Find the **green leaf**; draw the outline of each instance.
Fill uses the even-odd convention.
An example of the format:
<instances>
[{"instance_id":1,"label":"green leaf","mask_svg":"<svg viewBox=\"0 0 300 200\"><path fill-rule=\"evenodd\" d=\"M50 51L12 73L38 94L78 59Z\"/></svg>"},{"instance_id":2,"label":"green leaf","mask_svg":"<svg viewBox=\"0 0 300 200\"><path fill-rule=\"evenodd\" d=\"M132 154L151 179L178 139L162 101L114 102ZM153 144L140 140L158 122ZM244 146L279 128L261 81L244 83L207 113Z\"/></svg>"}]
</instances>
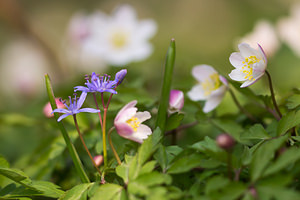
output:
<instances>
[{"instance_id":1,"label":"green leaf","mask_svg":"<svg viewBox=\"0 0 300 200\"><path fill-rule=\"evenodd\" d=\"M90 182L88 177L83 168L83 167L82 163L74 146L72 143L70 138L62 122L57 122L58 117L59 119L59 115L58 113L54 113L54 116L57 123L58 127L62 134L66 144L71 157L74 164L77 172L80 178L83 183L88 183ZM46 87L48 95L52 110L54 110L57 108L55 100L55 98L52 87L49 75L47 74L46 73L45 78Z\"/></svg>"},{"instance_id":2,"label":"green leaf","mask_svg":"<svg viewBox=\"0 0 300 200\"><path fill-rule=\"evenodd\" d=\"M256 124L251 127L250 128L249 130L244 133L242 133L240 137L242 137L240 138L244 140L251 139L269 139L270 137L264 128L261 124Z\"/></svg>"},{"instance_id":3,"label":"green leaf","mask_svg":"<svg viewBox=\"0 0 300 200\"><path fill-rule=\"evenodd\" d=\"M162 133L166 132L165 131L165 127L167 115L167 111L169 103L169 96L171 88L171 86L173 71L175 60L175 51L176 53L175 45L175 41L176 40L172 39L168 50L165 63L164 76L159 105L156 123L156 127L159 127Z\"/></svg>"},{"instance_id":4,"label":"green leaf","mask_svg":"<svg viewBox=\"0 0 300 200\"><path fill-rule=\"evenodd\" d=\"M273 174L287 167L300 159L300 151L299 149L295 147L292 147L288 149L283 153L280 156L270 167L268 167L264 174L266 176Z\"/></svg>"},{"instance_id":5,"label":"green leaf","mask_svg":"<svg viewBox=\"0 0 300 200\"><path fill-rule=\"evenodd\" d=\"M98 199L105 200L117 200L121 199L122 195L122 191L124 191L123 187L119 185L108 183L107 184L101 185L96 191L94 195L94 196L91 197L91 200L100 200Z\"/></svg>"},{"instance_id":6,"label":"green leaf","mask_svg":"<svg viewBox=\"0 0 300 200\"><path fill-rule=\"evenodd\" d=\"M300 104L300 94L294 94L294 95L290 97L287 99L287 103L286 105L288 109L293 109L297 108Z\"/></svg>"},{"instance_id":7,"label":"green leaf","mask_svg":"<svg viewBox=\"0 0 300 200\"><path fill-rule=\"evenodd\" d=\"M0 167L9 168L9 164L7 160L2 156L0 154Z\"/></svg>"},{"instance_id":8,"label":"green leaf","mask_svg":"<svg viewBox=\"0 0 300 200\"><path fill-rule=\"evenodd\" d=\"M6 168L0 167L0 174L20 184L26 186L31 187L28 185L30 185L32 181L29 178L25 173L18 169Z\"/></svg>"},{"instance_id":9,"label":"green leaf","mask_svg":"<svg viewBox=\"0 0 300 200\"><path fill-rule=\"evenodd\" d=\"M151 161L150 161L143 165L143 166L140 171L139 175L146 174L152 172L154 170L156 163L157 162L153 160Z\"/></svg>"},{"instance_id":10,"label":"green leaf","mask_svg":"<svg viewBox=\"0 0 300 200\"><path fill-rule=\"evenodd\" d=\"M285 134L288 130L300 124L300 112L294 111L290 111L292 112L288 112L285 116L284 115L281 119L278 124L277 134L278 136L281 135Z\"/></svg>"},{"instance_id":11,"label":"green leaf","mask_svg":"<svg viewBox=\"0 0 300 200\"><path fill-rule=\"evenodd\" d=\"M193 154L186 156L179 159L173 162L168 171L171 174L175 174L187 172L192 169L199 166L201 161L203 158L204 157L198 154Z\"/></svg>"},{"instance_id":12,"label":"green leaf","mask_svg":"<svg viewBox=\"0 0 300 200\"><path fill-rule=\"evenodd\" d=\"M266 167L271 160L272 159L274 158L275 152L286 140L288 138L285 136L283 137L281 137L267 141L260 146L255 152L252 160L250 169L251 171L251 180L254 181L255 181L260 178L260 177L266 168Z\"/></svg>"},{"instance_id":13,"label":"green leaf","mask_svg":"<svg viewBox=\"0 0 300 200\"><path fill-rule=\"evenodd\" d=\"M166 129L164 130L168 131L176 129L180 124L184 117L184 114L180 113L176 113L172 114L169 118L168 116L166 124Z\"/></svg>"},{"instance_id":14,"label":"green leaf","mask_svg":"<svg viewBox=\"0 0 300 200\"><path fill-rule=\"evenodd\" d=\"M31 185L29 186L31 187L38 191L42 192L42 196L50 197L54 198L58 198L62 196L64 193L65 192L59 189L60 187L50 182L44 181L33 181Z\"/></svg>"},{"instance_id":15,"label":"green leaf","mask_svg":"<svg viewBox=\"0 0 300 200\"><path fill-rule=\"evenodd\" d=\"M237 141L241 142L240 140L240 136L243 131L244 133L244 131L243 127L239 124L231 120L223 119L212 119L211 121L213 124L214 125L222 131L229 134Z\"/></svg>"},{"instance_id":16,"label":"green leaf","mask_svg":"<svg viewBox=\"0 0 300 200\"><path fill-rule=\"evenodd\" d=\"M122 163L122 164L116 167L116 174L122 178L124 182L124 183L128 183L129 179L129 168L128 164L124 163Z\"/></svg>"},{"instance_id":17,"label":"green leaf","mask_svg":"<svg viewBox=\"0 0 300 200\"><path fill-rule=\"evenodd\" d=\"M140 175L134 182L139 185L148 186L152 186L156 185L165 184L169 185L172 181L172 178L167 174L162 174L156 171L149 173Z\"/></svg>"},{"instance_id":18,"label":"green leaf","mask_svg":"<svg viewBox=\"0 0 300 200\"><path fill-rule=\"evenodd\" d=\"M211 178L207 181L205 189L205 193L208 194L220 189L224 187L229 184L230 181L226 178L222 176L215 176Z\"/></svg>"},{"instance_id":19,"label":"green leaf","mask_svg":"<svg viewBox=\"0 0 300 200\"><path fill-rule=\"evenodd\" d=\"M66 192L59 200L82 200L87 199L87 190L95 183L84 183L86 184L81 184L74 187Z\"/></svg>"}]
</instances>

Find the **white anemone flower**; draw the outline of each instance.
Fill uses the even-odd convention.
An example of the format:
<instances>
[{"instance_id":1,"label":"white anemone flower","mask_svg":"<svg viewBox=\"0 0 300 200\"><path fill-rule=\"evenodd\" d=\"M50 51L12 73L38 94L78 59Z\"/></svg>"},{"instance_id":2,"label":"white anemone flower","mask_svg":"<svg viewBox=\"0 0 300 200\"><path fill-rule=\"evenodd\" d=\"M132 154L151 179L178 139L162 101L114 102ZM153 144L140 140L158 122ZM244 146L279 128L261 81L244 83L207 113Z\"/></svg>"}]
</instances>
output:
<instances>
[{"instance_id":1,"label":"white anemone flower","mask_svg":"<svg viewBox=\"0 0 300 200\"><path fill-rule=\"evenodd\" d=\"M261 20L256 23L254 28L253 31L247 34L239 40L238 44L241 43L247 43L251 45L252 46L254 46L258 43L264 47L264 50L268 57L269 56L273 56L279 48L280 44L275 29L272 24L268 21L264 20Z\"/></svg>"},{"instance_id":2,"label":"white anemone flower","mask_svg":"<svg viewBox=\"0 0 300 200\"><path fill-rule=\"evenodd\" d=\"M229 76L232 80L239 81L244 81L244 82L240 87L242 88L247 87L253 84L263 76L265 72L267 65L267 59L265 54L261 46L258 43L258 50L254 49L247 44L246 43L242 43L238 45L240 52L235 52L231 54L229 59L231 64L237 69L232 70Z\"/></svg>"},{"instance_id":3,"label":"white anemone flower","mask_svg":"<svg viewBox=\"0 0 300 200\"><path fill-rule=\"evenodd\" d=\"M278 30L280 38L293 50L296 55L300 57L300 36L299 38L300 32L300 5L299 3L292 6L291 11L291 16L280 19L277 25Z\"/></svg>"},{"instance_id":4,"label":"white anemone flower","mask_svg":"<svg viewBox=\"0 0 300 200\"><path fill-rule=\"evenodd\" d=\"M121 109L118 113L114 121L114 125L119 135L127 139L140 143L142 143L144 139L148 138L148 136L152 134L151 128L141 123L151 118L151 114L147 111L141 112L137 112L137 108L134 106L138 103L137 102L136 100L130 102Z\"/></svg>"},{"instance_id":5,"label":"white anemone flower","mask_svg":"<svg viewBox=\"0 0 300 200\"><path fill-rule=\"evenodd\" d=\"M194 86L187 94L191 100L196 101L202 100L206 101L203 110L206 113L211 111L217 107L219 105L223 98L228 87L228 83L227 81L223 76L219 75L217 71L212 67L208 65L197 65L199 66L195 66L192 70L192 74L194 77L199 83Z\"/></svg>"},{"instance_id":6,"label":"white anemone flower","mask_svg":"<svg viewBox=\"0 0 300 200\"><path fill-rule=\"evenodd\" d=\"M111 16L108 16L100 12L94 15L92 26L93 26L89 36L86 41L85 48L88 48L96 54L99 54L108 64L118 66L124 65L128 63L145 59L152 53L153 49L148 40L156 34L157 26L155 21L149 19L147 20L138 20L135 10L130 5L122 5L115 10Z\"/></svg>"}]
</instances>

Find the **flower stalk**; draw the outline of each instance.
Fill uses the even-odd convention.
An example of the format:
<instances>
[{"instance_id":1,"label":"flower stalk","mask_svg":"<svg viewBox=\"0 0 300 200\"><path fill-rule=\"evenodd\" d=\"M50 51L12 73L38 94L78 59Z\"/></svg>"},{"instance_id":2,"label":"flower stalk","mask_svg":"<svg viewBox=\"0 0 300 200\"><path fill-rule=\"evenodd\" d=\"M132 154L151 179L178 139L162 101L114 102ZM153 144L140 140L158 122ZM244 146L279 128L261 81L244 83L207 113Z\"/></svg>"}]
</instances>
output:
<instances>
[{"instance_id":1,"label":"flower stalk","mask_svg":"<svg viewBox=\"0 0 300 200\"><path fill-rule=\"evenodd\" d=\"M268 78L269 85L271 96L273 102L274 108L275 106L275 109L280 117L281 119L282 115L277 104L275 97L274 89L273 88L272 81L270 73L266 70L267 71L265 71Z\"/></svg>"},{"instance_id":2,"label":"flower stalk","mask_svg":"<svg viewBox=\"0 0 300 200\"><path fill-rule=\"evenodd\" d=\"M97 170L101 177L101 172L98 168L97 165L94 160L92 156L85 143L81 133L77 122L76 115L73 115L74 123L77 131L79 135L81 141L83 145L91 160L94 166Z\"/></svg>"},{"instance_id":3,"label":"flower stalk","mask_svg":"<svg viewBox=\"0 0 300 200\"><path fill-rule=\"evenodd\" d=\"M121 161L115 149L111 139L111 135L113 131L115 128L113 127L109 130L108 135L108 140L112 150L117 161L119 165L121 165Z\"/></svg>"}]
</instances>

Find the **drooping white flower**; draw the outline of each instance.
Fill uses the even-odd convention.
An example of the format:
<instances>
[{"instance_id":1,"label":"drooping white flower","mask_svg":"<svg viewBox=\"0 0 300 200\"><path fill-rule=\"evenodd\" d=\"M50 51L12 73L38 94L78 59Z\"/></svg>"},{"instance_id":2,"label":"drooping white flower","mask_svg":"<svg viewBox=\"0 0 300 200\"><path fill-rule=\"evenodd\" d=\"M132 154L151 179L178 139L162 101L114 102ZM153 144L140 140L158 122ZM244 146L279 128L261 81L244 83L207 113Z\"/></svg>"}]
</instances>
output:
<instances>
[{"instance_id":1,"label":"drooping white flower","mask_svg":"<svg viewBox=\"0 0 300 200\"><path fill-rule=\"evenodd\" d=\"M247 34L239 40L238 44L241 43L247 43L251 45L249 46L254 46L258 43L264 47L264 50L268 57L269 56L273 56L278 49L280 45L275 29L272 24L268 21L264 20L261 20L256 23L254 28L253 31Z\"/></svg>"},{"instance_id":2,"label":"drooping white flower","mask_svg":"<svg viewBox=\"0 0 300 200\"><path fill-rule=\"evenodd\" d=\"M300 57L300 36L299 38L300 32L300 4L295 4L291 9L291 16L280 19L277 25L278 30L280 38L294 51L296 55Z\"/></svg>"},{"instance_id":3,"label":"drooping white flower","mask_svg":"<svg viewBox=\"0 0 300 200\"><path fill-rule=\"evenodd\" d=\"M182 91L178 90L171 90L169 100L169 110L168 108L169 113L172 113L180 111L183 108L184 104L184 95Z\"/></svg>"},{"instance_id":4,"label":"drooping white flower","mask_svg":"<svg viewBox=\"0 0 300 200\"><path fill-rule=\"evenodd\" d=\"M141 112L137 112L137 108L134 106L138 103L137 102L136 100L130 102L121 109L118 113L114 121L114 125L119 135L127 139L140 143L142 143L144 139L148 138L148 136L152 134L151 128L141 123L151 118L151 114L147 111Z\"/></svg>"},{"instance_id":5,"label":"drooping white flower","mask_svg":"<svg viewBox=\"0 0 300 200\"><path fill-rule=\"evenodd\" d=\"M206 101L203 110L206 113L211 111L217 107L220 103L223 98L225 93L227 89L228 83L226 79L223 76L219 75L217 71L212 67L208 65L197 65L199 66L195 66L192 70L192 74L194 77L198 82L187 94L191 100L196 101L202 100Z\"/></svg>"},{"instance_id":6,"label":"drooping white flower","mask_svg":"<svg viewBox=\"0 0 300 200\"><path fill-rule=\"evenodd\" d=\"M231 64L237 69L232 70L229 76L232 80L239 81L244 81L244 82L241 86L241 88L246 87L251 85L261 78L264 74L267 66L267 59L265 54L261 46L258 43L258 50L254 49L247 44L246 43L242 43L238 45L240 52L235 52L231 54L229 59Z\"/></svg>"},{"instance_id":7,"label":"drooping white flower","mask_svg":"<svg viewBox=\"0 0 300 200\"><path fill-rule=\"evenodd\" d=\"M135 10L130 5L123 5L119 7L109 16L101 12L95 13L89 17L85 17L79 16L77 20L73 23L72 33L74 39L81 44L81 48L83 52L89 52L89 55L97 56L105 61L107 64L112 65L119 66L127 64L131 62L143 60L149 56L152 52L152 46L149 42L149 39L156 33L157 25L153 20L138 20Z\"/></svg>"}]
</instances>

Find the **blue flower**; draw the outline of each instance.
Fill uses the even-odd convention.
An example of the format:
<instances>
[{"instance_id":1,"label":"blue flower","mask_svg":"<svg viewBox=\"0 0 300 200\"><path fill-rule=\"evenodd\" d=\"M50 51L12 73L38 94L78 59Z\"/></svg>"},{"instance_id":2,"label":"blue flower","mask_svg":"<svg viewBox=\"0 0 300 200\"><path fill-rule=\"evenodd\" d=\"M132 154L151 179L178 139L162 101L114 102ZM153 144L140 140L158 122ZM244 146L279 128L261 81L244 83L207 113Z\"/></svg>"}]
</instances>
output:
<instances>
[{"instance_id":1,"label":"blue flower","mask_svg":"<svg viewBox=\"0 0 300 200\"><path fill-rule=\"evenodd\" d=\"M78 86L74 87L74 91L80 91L88 93L89 92L98 92L102 93L105 92L109 92L113 94L117 94L117 92L115 90L116 87L122 82L125 77L127 73L127 70L125 69L121 70L115 75L115 80L110 80L110 76L105 74L104 76L101 76L93 72L91 76L87 76L86 74L86 78L85 78L87 82L84 84L88 87L80 86Z\"/></svg>"},{"instance_id":2,"label":"blue flower","mask_svg":"<svg viewBox=\"0 0 300 200\"><path fill-rule=\"evenodd\" d=\"M73 96L76 96L72 99L70 95L69 98L70 103L69 107L66 103L66 101L63 101L63 102L67 109L61 109L63 108L55 109L52 113L56 112L61 113L66 113L59 117L57 121L59 122L60 121L64 118L70 115L75 115L81 112L97 113L101 111L96 109L90 108L86 108L80 109L86 98L87 94L86 92L82 92L82 93L78 100L77 101L76 94Z\"/></svg>"}]
</instances>

